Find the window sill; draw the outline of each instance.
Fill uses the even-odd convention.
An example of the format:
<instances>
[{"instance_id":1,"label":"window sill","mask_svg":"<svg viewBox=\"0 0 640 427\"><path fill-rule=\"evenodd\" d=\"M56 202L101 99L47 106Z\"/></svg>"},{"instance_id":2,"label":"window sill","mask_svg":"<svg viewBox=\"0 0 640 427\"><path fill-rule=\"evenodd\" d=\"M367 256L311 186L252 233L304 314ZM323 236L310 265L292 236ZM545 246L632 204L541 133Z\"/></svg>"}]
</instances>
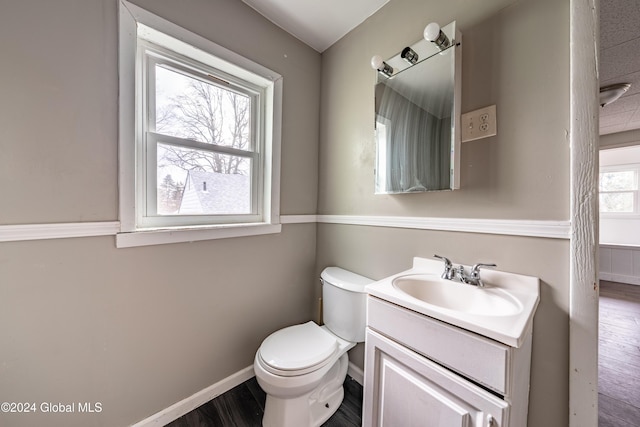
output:
<instances>
[{"instance_id":1,"label":"window sill","mask_svg":"<svg viewBox=\"0 0 640 427\"><path fill-rule=\"evenodd\" d=\"M281 224L277 224L257 223L258 224L239 224L199 227L194 227L142 230L131 232L121 232L116 235L116 248L122 248L177 243L250 236L281 233Z\"/></svg>"}]
</instances>

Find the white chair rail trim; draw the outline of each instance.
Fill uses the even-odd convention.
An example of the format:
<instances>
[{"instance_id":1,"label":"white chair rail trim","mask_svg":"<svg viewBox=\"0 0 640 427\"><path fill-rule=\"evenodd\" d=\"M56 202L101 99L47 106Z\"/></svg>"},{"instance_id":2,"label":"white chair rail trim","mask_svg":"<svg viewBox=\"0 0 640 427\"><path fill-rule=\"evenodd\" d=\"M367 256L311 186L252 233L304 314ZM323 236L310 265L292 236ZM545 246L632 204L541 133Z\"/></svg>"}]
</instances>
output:
<instances>
[{"instance_id":1,"label":"white chair rail trim","mask_svg":"<svg viewBox=\"0 0 640 427\"><path fill-rule=\"evenodd\" d=\"M317 215L317 222L324 223L403 228L446 231L521 236L566 239L570 238L570 221L565 221L507 220L495 219L438 218L432 217L367 216L325 215Z\"/></svg>"},{"instance_id":2,"label":"white chair rail trim","mask_svg":"<svg viewBox=\"0 0 640 427\"><path fill-rule=\"evenodd\" d=\"M67 223L37 224L9 225L0 225L0 242L21 241L51 239L67 238L88 237L114 235L120 231L120 225L119 221L111 221L107 222L89 222Z\"/></svg>"},{"instance_id":3,"label":"white chair rail trim","mask_svg":"<svg viewBox=\"0 0 640 427\"><path fill-rule=\"evenodd\" d=\"M282 224L294 224L317 223L338 224L364 226L400 228L462 232L564 239L570 239L570 221L501 220L495 219L434 218L424 217L374 216L342 215L282 215L280 219ZM115 235L120 231L120 221L106 221L104 222L91 222L13 225L0 225L0 242L22 241L67 238L89 237Z\"/></svg>"}]
</instances>

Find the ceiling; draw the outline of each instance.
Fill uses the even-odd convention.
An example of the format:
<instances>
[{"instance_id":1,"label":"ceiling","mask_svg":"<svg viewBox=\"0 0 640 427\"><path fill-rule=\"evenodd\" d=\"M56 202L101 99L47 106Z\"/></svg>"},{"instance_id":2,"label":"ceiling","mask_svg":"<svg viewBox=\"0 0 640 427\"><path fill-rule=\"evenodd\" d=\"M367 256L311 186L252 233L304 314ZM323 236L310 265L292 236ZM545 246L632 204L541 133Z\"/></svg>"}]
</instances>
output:
<instances>
[{"instance_id":1,"label":"ceiling","mask_svg":"<svg viewBox=\"0 0 640 427\"><path fill-rule=\"evenodd\" d=\"M640 128L640 0L600 0L601 43L600 48L600 87L616 83L631 83L631 88L619 99L613 103L600 109L600 135L620 132Z\"/></svg>"},{"instance_id":2,"label":"ceiling","mask_svg":"<svg viewBox=\"0 0 640 427\"><path fill-rule=\"evenodd\" d=\"M248 5L274 23L316 50L322 52L364 21L389 1L389 0L297 0L242 0Z\"/></svg>"},{"instance_id":3,"label":"ceiling","mask_svg":"<svg viewBox=\"0 0 640 427\"><path fill-rule=\"evenodd\" d=\"M618 100L600 109L600 135L609 134L640 128L640 0L600 0L601 21L600 87L616 83L631 83L631 88ZM325 50L387 3L390 0L265 0L242 0L248 5L279 26L319 52Z\"/></svg>"}]
</instances>

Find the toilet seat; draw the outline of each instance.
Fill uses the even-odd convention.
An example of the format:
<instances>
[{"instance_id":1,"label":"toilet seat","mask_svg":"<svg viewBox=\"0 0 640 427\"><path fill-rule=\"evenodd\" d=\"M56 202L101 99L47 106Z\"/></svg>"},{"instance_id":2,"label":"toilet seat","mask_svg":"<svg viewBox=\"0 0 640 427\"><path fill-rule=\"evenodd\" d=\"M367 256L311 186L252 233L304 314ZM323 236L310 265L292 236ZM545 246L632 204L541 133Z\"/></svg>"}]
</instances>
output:
<instances>
[{"instance_id":1,"label":"toilet seat","mask_svg":"<svg viewBox=\"0 0 640 427\"><path fill-rule=\"evenodd\" d=\"M264 340L259 350L260 360L265 370L273 374L281 376L300 376L318 370L327 364L337 352L339 347L336 337L335 337L312 321L303 324L291 326L275 332Z\"/></svg>"}]
</instances>

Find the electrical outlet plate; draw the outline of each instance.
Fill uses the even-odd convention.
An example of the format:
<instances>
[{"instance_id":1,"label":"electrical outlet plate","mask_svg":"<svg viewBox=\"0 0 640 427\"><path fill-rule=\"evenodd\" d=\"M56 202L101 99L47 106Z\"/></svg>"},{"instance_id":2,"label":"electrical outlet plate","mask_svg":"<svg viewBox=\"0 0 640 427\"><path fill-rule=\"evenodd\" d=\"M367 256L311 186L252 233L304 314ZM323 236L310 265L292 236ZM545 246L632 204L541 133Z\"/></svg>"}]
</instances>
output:
<instances>
[{"instance_id":1,"label":"electrical outlet plate","mask_svg":"<svg viewBox=\"0 0 640 427\"><path fill-rule=\"evenodd\" d=\"M468 113L462 114L461 119L462 132L461 133L461 142L467 142L491 136L495 136L497 134L496 113L496 105L492 105Z\"/></svg>"}]
</instances>

